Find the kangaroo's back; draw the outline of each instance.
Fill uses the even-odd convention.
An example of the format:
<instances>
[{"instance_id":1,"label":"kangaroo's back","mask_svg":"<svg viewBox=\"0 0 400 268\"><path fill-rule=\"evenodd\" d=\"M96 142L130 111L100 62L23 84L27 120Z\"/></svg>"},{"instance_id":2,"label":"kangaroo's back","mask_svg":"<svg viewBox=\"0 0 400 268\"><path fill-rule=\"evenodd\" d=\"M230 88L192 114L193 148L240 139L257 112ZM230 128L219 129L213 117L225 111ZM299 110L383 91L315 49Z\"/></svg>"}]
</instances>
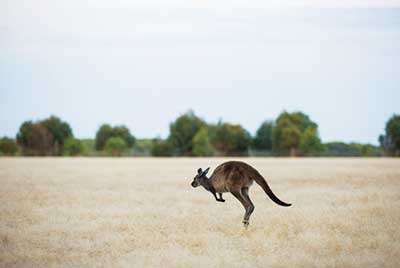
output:
<instances>
[{"instance_id":1,"label":"kangaroo's back","mask_svg":"<svg viewBox=\"0 0 400 268\"><path fill-rule=\"evenodd\" d=\"M213 173L211 177L216 176L220 176L224 178L225 180L229 180L238 175L242 176L243 177L251 178L255 176L258 173L257 170L248 164L244 162L238 161L227 161L218 166Z\"/></svg>"},{"instance_id":2,"label":"kangaroo's back","mask_svg":"<svg viewBox=\"0 0 400 268\"><path fill-rule=\"evenodd\" d=\"M221 189L221 192L232 192L235 188L239 188L248 187L252 184L256 170L252 167L244 162L236 161L229 161L223 163L216 168L210 178L213 184L217 191Z\"/></svg>"}]
</instances>

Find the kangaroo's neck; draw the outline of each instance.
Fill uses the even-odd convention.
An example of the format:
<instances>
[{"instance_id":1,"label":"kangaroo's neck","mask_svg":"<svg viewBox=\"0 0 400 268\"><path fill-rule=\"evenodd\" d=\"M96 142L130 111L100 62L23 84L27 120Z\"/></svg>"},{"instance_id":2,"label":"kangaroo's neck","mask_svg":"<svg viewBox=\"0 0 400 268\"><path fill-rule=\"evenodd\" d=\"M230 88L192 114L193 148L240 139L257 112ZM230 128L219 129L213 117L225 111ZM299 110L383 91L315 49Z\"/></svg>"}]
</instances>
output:
<instances>
[{"instance_id":1,"label":"kangaroo's neck","mask_svg":"<svg viewBox=\"0 0 400 268\"><path fill-rule=\"evenodd\" d=\"M202 181L201 185L206 189L206 190L211 192L215 192L215 190L210 179L206 178Z\"/></svg>"}]
</instances>

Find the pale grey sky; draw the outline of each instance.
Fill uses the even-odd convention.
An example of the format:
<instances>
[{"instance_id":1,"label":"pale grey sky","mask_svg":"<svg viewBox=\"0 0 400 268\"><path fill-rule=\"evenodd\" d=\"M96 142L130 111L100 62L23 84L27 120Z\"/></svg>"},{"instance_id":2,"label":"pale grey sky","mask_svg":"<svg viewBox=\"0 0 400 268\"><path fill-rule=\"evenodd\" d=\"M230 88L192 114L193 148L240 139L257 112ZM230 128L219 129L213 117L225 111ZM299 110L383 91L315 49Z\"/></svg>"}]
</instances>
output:
<instances>
[{"instance_id":1,"label":"pale grey sky","mask_svg":"<svg viewBox=\"0 0 400 268\"><path fill-rule=\"evenodd\" d=\"M159 1L77 1L44 0L40 1L7 0L0 2L0 135L15 136L23 120L43 118L54 114L69 122L77 137L93 137L100 123L126 124L137 137L167 136L169 123L179 115L190 109L208 121L215 122L219 119L241 124L253 134L263 120L276 118L282 110L302 110L319 124L320 135L324 141L338 140L377 143L377 137L383 130L386 120L394 113L400 112L400 1L319 1Z\"/></svg>"}]
</instances>

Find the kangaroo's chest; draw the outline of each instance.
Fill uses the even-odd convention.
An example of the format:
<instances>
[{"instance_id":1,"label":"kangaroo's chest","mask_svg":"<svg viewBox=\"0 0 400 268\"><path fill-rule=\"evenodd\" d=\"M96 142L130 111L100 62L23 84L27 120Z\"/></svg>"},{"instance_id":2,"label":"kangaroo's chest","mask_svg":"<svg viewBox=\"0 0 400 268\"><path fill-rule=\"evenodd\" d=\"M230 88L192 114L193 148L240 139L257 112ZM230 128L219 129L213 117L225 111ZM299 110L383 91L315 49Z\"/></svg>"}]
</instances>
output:
<instances>
[{"instance_id":1,"label":"kangaroo's chest","mask_svg":"<svg viewBox=\"0 0 400 268\"><path fill-rule=\"evenodd\" d=\"M212 184L216 192L220 193L229 192L229 187L225 178L221 176L218 176L212 179Z\"/></svg>"}]
</instances>

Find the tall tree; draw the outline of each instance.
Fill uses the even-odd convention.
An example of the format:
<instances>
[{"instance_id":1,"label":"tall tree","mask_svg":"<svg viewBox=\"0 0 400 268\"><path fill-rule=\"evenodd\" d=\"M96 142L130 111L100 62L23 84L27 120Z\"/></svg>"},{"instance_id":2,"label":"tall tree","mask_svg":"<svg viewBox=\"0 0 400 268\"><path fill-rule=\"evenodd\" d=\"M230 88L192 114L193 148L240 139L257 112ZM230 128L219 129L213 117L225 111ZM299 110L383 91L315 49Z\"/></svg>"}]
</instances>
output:
<instances>
[{"instance_id":1,"label":"tall tree","mask_svg":"<svg viewBox=\"0 0 400 268\"><path fill-rule=\"evenodd\" d=\"M52 134L53 138L53 152L56 154L61 154L62 152L65 140L70 137L73 137L72 130L68 123L55 116L50 116L50 117L39 122L41 124Z\"/></svg>"},{"instance_id":2,"label":"tall tree","mask_svg":"<svg viewBox=\"0 0 400 268\"><path fill-rule=\"evenodd\" d=\"M206 126L206 123L200 118L195 115L193 111L189 111L176 119L175 121L170 124L170 134L168 139L175 148L179 155L193 155L193 139L197 133L201 128Z\"/></svg>"},{"instance_id":3,"label":"tall tree","mask_svg":"<svg viewBox=\"0 0 400 268\"><path fill-rule=\"evenodd\" d=\"M215 148L217 150L224 155L242 155L246 154L249 146L251 142L251 136L242 126L233 124L225 123L220 122L215 128L213 136L211 141Z\"/></svg>"},{"instance_id":4,"label":"tall tree","mask_svg":"<svg viewBox=\"0 0 400 268\"><path fill-rule=\"evenodd\" d=\"M96 150L103 150L104 147L108 138L112 137L112 127L108 124L103 124L99 129L96 134L95 141L95 146Z\"/></svg>"},{"instance_id":5,"label":"tall tree","mask_svg":"<svg viewBox=\"0 0 400 268\"><path fill-rule=\"evenodd\" d=\"M272 148L272 136L273 122L271 121L264 121L258 129L255 137L253 143L254 148L258 150L271 150Z\"/></svg>"},{"instance_id":6,"label":"tall tree","mask_svg":"<svg viewBox=\"0 0 400 268\"><path fill-rule=\"evenodd\" d=\"M301 133L299 129L296 125L292 124L289 125L282 129L281 137L281 142L280 144L282 149L290 150L290 155L292 156L296 156L297 152L301 139Z\"/></svg>"},{"instance_id":7,"label":"tall tree","mask_svg":"<svg viewBox=\"0 0 400 268\"><path fill-rule=\"evenodd\" d=\"M315 156L320 154L324 149L324 147L318 135L318 133L317 129L312 127L309 127L302 133L299 148L302 154L305 155L311 155Z\"/></svg>"},{"instance_id":8,"label":"tall tree","mask_svg":"<svg viewBox=\"0 0 400 268\"><path fill-rule=\"evenodd\" d=\"M400 115L398 115L394 114L388 121L386 124L385 131L385 135L380 135L379 140L381 144L385 149L388 153L396 156L400 156Z\"/></svg>"},{"instance_id":9,"label":"tall tree","mask_svg":"<svg viewBox=\"0 0 400 268\"><path fill-rule=\"evenodd\" d=\"M280 153L294 155L298 154L298 150L301 142L301 137L306 130L306 129L311 128L317 129L317 124L312 121L307 115L301 112L297 112L289 113L285 111L279 115L276 121L275 127L273 128L272 135L272 146L274 151Z\"/></svg>"},{"instance_id":10,"label":"tall tree","mask_svg":"<svg viewBox=\"0 0 400 268\"><path fill-rule=\"evenodd\" d=\"M49 130L40 123L33 123L30 121L25 121L21 126L19 131L17 135L17 140L18 144L22 147L24 154L35 155L37 154L42 155L46 155L53 154L53 150L54 140L53 136Z\"/></svg>"}]
</instances>

